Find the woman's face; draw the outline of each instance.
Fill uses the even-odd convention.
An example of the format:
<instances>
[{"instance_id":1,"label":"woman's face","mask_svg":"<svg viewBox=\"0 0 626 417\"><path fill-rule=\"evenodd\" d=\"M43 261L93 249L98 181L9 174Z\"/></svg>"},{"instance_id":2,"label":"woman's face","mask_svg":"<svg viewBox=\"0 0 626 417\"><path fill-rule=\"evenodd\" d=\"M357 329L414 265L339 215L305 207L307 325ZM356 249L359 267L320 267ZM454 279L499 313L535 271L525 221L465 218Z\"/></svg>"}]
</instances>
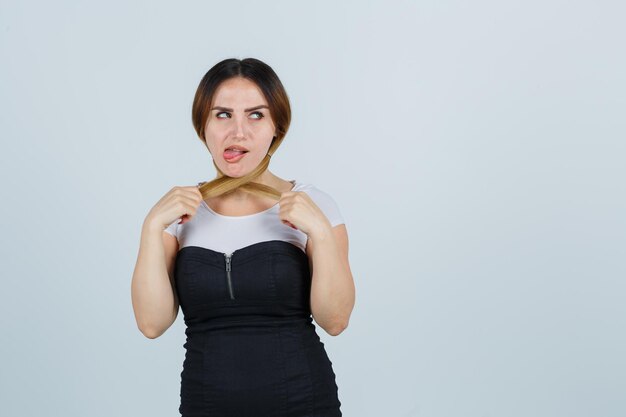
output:
<instances>
[{"instance_id":1,"label":"woman's face","mask_svg":"<svg viewBox=\"0 0 626 417\"><path fill-rule=\"evenodd\" d=\"M240 77L235 77L222 82L215 93L205 128L205 140L209 150L216 164L223 173L230 177L242 177L257 167L268 151L275 133L275 127L269 111L268 104L261 91L253 81ZM233 146L245 149L248 152L242 153L226 150Z\"/></svg>"}]
</instances>

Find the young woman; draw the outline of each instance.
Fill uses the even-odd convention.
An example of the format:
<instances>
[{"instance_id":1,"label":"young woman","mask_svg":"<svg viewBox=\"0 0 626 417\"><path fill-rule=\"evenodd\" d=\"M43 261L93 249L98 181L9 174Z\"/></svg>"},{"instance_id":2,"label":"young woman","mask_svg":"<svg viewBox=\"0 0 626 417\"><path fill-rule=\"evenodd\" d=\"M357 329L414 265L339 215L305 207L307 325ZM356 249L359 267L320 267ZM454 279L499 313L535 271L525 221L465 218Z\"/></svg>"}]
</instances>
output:
<instances>
[{"instance_id":1,"label":"young woman","mask_svg":"<svg viewBox=\"0 0 626 417\"><path fill-rule=\"evenodd\" d=\"M217 172L216 179L193 186L175 186L155 204L144 220L138 257L132 281L132 301L138 327L146 337L155 338L164 333L176 319L180 304L186 326L185 358L181 375L180 412L182 416L333 417L342 415L334 371L312 319L330 335L336 336L346 328L355 302L355 289L348 259L348 238L345 224L337 205L331 196L311 184L279 178L268 169L270 159L276 152L288 130L291 114L288 97L281 82L270 66L255 58L223 60L210 69L200 82L192 107L192 120L198 136L212 156Z\"/></svg>"}]
</instances>

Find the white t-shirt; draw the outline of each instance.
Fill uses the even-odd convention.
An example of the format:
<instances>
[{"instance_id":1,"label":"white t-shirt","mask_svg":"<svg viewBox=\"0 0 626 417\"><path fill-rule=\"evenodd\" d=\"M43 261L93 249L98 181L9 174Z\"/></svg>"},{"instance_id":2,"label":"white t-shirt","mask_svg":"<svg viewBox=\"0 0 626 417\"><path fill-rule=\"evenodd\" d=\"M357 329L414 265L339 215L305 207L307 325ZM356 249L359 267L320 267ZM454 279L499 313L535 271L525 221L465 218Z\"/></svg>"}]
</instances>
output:
<instances>
[{"instance_id":1,"label":"white t-shirt","mask_svg":"<svg viewBox=\"0 0 626 417\"><path fill-rule=\"evenodd\" d=\"M294 244L306 253L306 244L308 236L304 232L295 229L283 223L279 217L279 203L262 212L241 216L226 216L215 212L203 200L191 220L183 224L178 224L180 219L176 220L167 227L165 231L178 238L179 250L187 246L197 246L228 254L238 249L260 242L274 240L281 240ZM292 180L295 185L292 191L301 191L306 192L327 217L332 227L345 223L338 206L331 196L313 185L302 183Z\"/></svg>"}]
</instances>

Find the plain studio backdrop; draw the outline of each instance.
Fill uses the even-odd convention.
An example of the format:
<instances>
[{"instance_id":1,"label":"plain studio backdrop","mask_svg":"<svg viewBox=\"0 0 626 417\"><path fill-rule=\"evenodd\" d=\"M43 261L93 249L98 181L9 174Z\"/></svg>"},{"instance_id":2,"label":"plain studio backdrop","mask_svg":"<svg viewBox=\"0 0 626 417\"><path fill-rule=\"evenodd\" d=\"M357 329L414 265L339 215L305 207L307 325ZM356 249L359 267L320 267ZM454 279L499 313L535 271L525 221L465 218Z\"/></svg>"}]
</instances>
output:
<instances>
[{"instance_id":1,"label":"plain studio backdrop","mask_svg":"<svg viewBox=\"0 0 626 417\"><path fill-rule=\"evenodd\" d=\"M315 1L58 2L2 1L0 8L1 37L0 100L2 196L2 265L0 414L4 416L173 416L177 414L185 338L182 312L166 334L152 341L139 333L132 310L130 286L143 220L152 206L174 185L193 185L216 176L210 157L192 129L190 110L196 87L207 70L221 59L255 57L271 65L286 86L293 110L292 126L269 167L278 177L313 183L334 197L346 221L357 300L348 328L336 338L317 328L334 366L344 416L375 417L626 416L626 235L625 8L621 2L521 1Z\"/></svg>"}]
</instances>

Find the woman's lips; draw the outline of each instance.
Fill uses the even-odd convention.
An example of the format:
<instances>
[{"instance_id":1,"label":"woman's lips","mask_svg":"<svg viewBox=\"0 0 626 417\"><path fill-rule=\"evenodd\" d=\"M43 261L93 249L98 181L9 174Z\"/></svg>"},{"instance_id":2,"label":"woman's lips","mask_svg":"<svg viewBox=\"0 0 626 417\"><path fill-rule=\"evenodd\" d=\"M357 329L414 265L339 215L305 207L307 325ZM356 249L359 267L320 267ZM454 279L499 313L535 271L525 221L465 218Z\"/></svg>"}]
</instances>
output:
<instances>
[{"instance_id":1,"label":"woman's lips","mask_svg":"<svg viewBox=\"0 0 626 417\"><path fill-rule=\"evenodd\" d=\"M224 154L224 159L228 162L235 162L242 158L247 152L231 150L225 150L223 156Z\"/></svg>"}]
</instances>

